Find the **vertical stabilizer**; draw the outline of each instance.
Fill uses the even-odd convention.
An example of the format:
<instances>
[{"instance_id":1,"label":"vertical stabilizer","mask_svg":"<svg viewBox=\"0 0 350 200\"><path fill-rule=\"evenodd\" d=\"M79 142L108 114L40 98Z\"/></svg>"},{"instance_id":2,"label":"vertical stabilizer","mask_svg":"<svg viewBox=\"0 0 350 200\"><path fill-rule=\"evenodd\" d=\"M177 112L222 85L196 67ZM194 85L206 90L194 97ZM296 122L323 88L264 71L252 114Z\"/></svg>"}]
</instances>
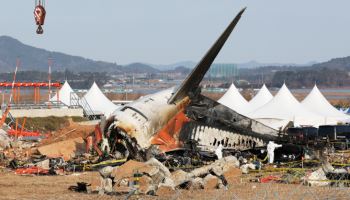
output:
<instances>
[{"instance_id":1,"label":"vertical stabilizer","mask_svg":"<svg viewBox=\"0 0 350 200\"><path fill-rule=\"evenodd\" d=\"M241 17L246 8L243 8L237 15L222 34L221 35L214 44L208 51L202 59L182 83L180 87L177 90L171 97L168 102L169 103L174 103L188 95L189 92L198 87L203 78L213 62L225 43Z\"/></svg>"}]
</instances>

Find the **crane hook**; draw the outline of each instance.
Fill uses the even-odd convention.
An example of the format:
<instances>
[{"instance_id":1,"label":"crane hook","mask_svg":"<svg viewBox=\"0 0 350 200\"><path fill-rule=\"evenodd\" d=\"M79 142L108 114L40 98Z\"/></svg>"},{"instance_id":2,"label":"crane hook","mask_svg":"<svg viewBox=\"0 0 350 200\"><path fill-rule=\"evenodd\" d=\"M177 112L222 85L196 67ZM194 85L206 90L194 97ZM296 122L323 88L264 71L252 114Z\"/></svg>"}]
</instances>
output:
<instances>
[{"instance_id":1,"label":"crane hook","mask_svg":"<svg viewBox=\"0 0 350 200\"><path fill-rule=\"evenodd\" d=\"M44 7L44 2L43 2L40 0L39 0L38 4L36 1L36 5L34 11L34 15L35 21L38 26L36 33L39 34L43 34L43 30L42 26L43 26L45 21L46 11Z\"/></svg>"}]
</instances>

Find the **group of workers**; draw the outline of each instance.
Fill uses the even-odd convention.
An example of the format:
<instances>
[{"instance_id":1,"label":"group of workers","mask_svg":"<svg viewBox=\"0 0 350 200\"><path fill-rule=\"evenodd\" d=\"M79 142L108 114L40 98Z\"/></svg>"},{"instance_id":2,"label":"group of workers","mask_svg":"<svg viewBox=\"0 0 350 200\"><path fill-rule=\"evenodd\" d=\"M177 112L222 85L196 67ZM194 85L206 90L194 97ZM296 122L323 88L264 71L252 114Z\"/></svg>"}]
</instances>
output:
<instances>
[{"instance_id":1,"label":"group of workers","mask_svg":"<svg viewBox=\"0 0 350 200\"><path fill-rule=\"evenodd\" d=\"M270 164L274 163L274 152L276 148L279 148L283 146L280 144L274 143L273 141L269 141L268 146L267 144L267 149L268 163ZM215 153L218 159L221 159L223 156L223 151L222 153L223 148L224 147L220 144L216 150L215 149Z\"/></svg>"}]
</instances>

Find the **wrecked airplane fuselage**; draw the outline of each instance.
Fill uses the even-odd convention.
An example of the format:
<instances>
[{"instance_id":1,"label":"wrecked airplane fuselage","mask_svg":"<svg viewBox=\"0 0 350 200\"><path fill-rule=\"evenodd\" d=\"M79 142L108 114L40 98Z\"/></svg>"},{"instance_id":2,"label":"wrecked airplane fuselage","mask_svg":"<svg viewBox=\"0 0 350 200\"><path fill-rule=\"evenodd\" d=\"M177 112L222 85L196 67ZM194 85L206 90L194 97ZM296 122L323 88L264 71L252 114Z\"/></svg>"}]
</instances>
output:
<instances>
[{"instance_id":1,"label":"wrecked airplane fuselage","mask_svg":"<svg viewBox=\"0 0 350 200\"><path fill-rule=\"evenodd\" d=\"M125 139L127 137L132 141L133 145L137 145L138 150L142 149L146 149L150 147L153 136L163 127L167 124L172 117L180 110L184 108L189 102L188 98L183 99L183 101L176 104L168 104L167 102L175 89L171 88L154 94L143 97L127 105L122 107L114 112L112 117L107 124L108 127L105 128L105 136L109 138L113 136Z\"/></svg>"},{"instance_id":2,"label":"wrecked airplane fuselage","mask_svg":"<svg viewBox=\"0 0 350 200\"><path fill-rule=\"evenodd\" d=\"M200 95L199 85L205 74L208 70L240 19L245 9L242 9L229 25L202 59L177 89L173 88L140 98L134 102L126 105L114 112L112 117L108 119L106 125L100 125L103 127L104 137L108 140L110 152L116 156L129 156L145 160L147 152L145 150L153 146L157 146L160 151L166 151L185 146L187 142L193 140L197 141L198 145L211 150L222 144L225 148L244 149L262 145L266 141L276 136L278 132L275 130L267 127L256 121L241 115L218 103ZM203 125L192 125L198 123Z\"/></svg>"},{"instance_id":3,"label":"wrecked airplane fuselage","mask_svg":"<svg viewBox=\"0 0 350 200\"><path fill-rule=\"evenodd\" d=\"M267 126L259 122L244 116L219 103L199 94L192 97L190 103L186 108L186 114L192 121L184 126L180 134L180 140L186 140L193 139L198 141L198 145L203 147L202 150L214 150L221 144L224 148L229 149L243 150L264 145L265 141L275 140L278 136L278 131Z\"/></svg>"}]
</instances>

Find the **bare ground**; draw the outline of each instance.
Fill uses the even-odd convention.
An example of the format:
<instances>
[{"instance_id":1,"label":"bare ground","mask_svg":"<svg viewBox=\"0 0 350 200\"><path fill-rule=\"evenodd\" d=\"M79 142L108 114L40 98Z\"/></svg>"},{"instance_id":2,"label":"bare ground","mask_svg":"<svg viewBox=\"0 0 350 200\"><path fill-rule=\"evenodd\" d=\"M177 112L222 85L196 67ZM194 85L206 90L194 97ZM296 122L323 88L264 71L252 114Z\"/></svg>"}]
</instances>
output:
<instances>
[{"instance_id":1,"label":"bare ground","mask_svg":"<svg viewBox=\"0 0 350 200\"><path fill-rule=\"evenodd\" d=\"M176 192L159 196L150 196L146 195L134 196L130 199L202 199L288 199L350 199L350 192L349 188L312 187L300 185L269 183L270 184L250 183L241 183L239 184L230 186L227 190L223 189L211 190L177 190ZM53 199L58 200L62 199L66 200L71 199L83 200L104 199L125 199L126 195L117 195L113 196L109 195L87 194L79 193L67 190L69 186L74 185L78 182L90 182L94 176L99 176L97 172L87 172L74 175L56 176L24 176L16 175L12 172L4 171L0 173L0 199L12 200L23 199L46 199L48 200Z\"/></svg>"}]
</instances>

